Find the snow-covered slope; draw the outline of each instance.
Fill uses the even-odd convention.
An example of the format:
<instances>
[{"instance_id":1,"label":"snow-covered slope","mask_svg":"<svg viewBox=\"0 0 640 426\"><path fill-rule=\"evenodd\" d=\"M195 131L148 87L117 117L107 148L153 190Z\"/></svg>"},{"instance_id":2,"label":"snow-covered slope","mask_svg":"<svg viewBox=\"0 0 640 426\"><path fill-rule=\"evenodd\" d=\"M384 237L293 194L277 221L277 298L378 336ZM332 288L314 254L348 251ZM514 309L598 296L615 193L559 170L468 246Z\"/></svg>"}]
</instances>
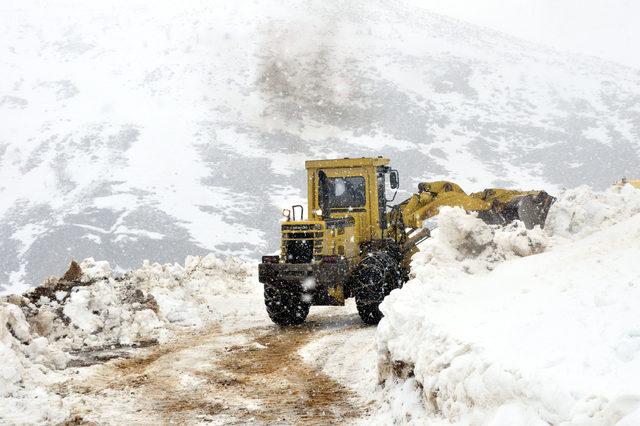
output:
<instances>
[{"instance_id":1,"label":"snow-covered slope","mask_svg":"<svg viewBox=\"0 0 640 426\"><path fill-rule=\"evenodd\" d=\"M303 161L308 158L387 155L403 173L403 189L412 191L417 181L446 177L474 190L495 185L555 188L585 183L602 187L623 175L635 175L640 165L640 75L637 71L591 58L567 55L429 13L407 2L349 1L234 2L230 1L150 2L8 1L0 3L0 250L0 287L35 285L73 258L93 257L110 260L116 271L138 266L145 257L162 263L209 251L249 256L277 249L278 210L305 197Z\"/></svg>"},{"instance_id":2,"label":"snow-covered slope","mask_svg":"<svg viewBox=\"0 0 640 426\"><path fill-rule=\"evenodd\" d=\"M384 393L392 400L388 407L394 420L408 419L420 424L426 420L445 423L508 425L560 424L583 425L631 425L640 422L640 332L637 312L640 299L640 190L628 187L597 194L585 188L564 192L551 210L547 230L495 229L457 209L443 212L438 229L414 262L415 279L399 291L394 291L381 306L385 316L378 329L381 380L386 381Z\"/></svg>"}]
</instances>

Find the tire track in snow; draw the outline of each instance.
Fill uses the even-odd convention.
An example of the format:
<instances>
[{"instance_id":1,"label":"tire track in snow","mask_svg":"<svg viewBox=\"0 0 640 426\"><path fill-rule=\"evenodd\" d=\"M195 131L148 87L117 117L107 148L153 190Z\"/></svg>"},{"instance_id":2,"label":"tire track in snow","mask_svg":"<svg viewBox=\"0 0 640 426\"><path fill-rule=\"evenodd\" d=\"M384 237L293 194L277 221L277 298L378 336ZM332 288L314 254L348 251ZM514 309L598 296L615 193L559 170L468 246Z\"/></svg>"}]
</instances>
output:
<instances>
[{"instance_id":1,"label":"tire track in snow","mask_svg":"<svg viewBox=\"0 0 640 426\"><path fill-rule=\"evenodd\" d=\"M313 340L331 333L346 333L362 326L350 317L320 315L297 327L279 328L274 326L260 327L225 333L217 325L199 333L187 333L170 343L141 351L131 358L116 360L97 367L95 373L89 377L73 379L65 385L67 395L75 394L80 402L72 416L88 421L111 424L127 421L143 424L162 423L190 424L204 422L231 424L260 424L273 423L296 424L326 424L356 420L365 414L357 402L356 394L315 367L305 363L299 354L299 349Z\"/></svg>"}]
</instances>

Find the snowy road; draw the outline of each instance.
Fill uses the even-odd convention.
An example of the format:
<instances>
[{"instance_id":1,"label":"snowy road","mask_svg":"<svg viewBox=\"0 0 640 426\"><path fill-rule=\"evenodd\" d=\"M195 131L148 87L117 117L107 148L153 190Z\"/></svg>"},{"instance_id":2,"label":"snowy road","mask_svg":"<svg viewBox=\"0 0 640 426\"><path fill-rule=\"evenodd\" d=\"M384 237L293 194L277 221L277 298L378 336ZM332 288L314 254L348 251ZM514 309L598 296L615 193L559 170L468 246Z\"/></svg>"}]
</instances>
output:
<instances>
[{"instance_id":1,"label":"snowy road","mask_svg":"<svg viewBox=\"0 0 640 426\"><path fill-rule=\"evenodd\" d=\"M303 326L281 329L269 323L240 330L226 331L218 324L196 333L185 333L167 344L138 350L130 358L118 359L90 368L90 374L80 373L58 389L67 399L78 400L71 418L103 424L196 424L200 423L227 424L263 424L267 423L306 424L355 423L366 418L373 405L372 391L375 386L375 328L363 326L352 305L345 308L317 308Z\"/></svg>"},{"instance_id":2,"label":"snowy road","mask_svg":"<svg viewBox=\"0 0 640 426\"><path fill-rule=\"evenodd\" d=\"M345 307L314 307L305 325L282 329L272 324L266 314L254 264L212 256L186 258L184 265L143 263L142 267L115 278L107 263L88 259L68 270L77 272L72 278L53 280L27 294L8 296L0 302L0 424L345 424L474 424L527 425L531 424L640 425L640 398L634 378L640 374L640 344L636 315L640 284L640 267L636 260L640 247L640 192L627 187L598 194L582 187L560 194L544 229L494 228L458 209L441 212L438 227L413 262L414 278L382 303L385 318L377 328L363 326L350 299Z\"/></svg>"}]
</instances>

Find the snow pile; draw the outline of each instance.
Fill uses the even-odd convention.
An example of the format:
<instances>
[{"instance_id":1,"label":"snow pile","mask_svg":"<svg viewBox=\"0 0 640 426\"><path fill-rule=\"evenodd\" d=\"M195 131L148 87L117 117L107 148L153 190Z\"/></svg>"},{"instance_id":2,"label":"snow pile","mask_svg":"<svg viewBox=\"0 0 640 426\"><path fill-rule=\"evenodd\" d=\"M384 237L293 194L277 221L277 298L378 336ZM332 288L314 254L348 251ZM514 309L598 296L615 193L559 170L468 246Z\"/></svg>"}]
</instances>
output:
<instances>
[{"instance_id":1,"label":"snow pile","mask_svg":"<svg viewBox=\"0 0 640 426\"><path fill-rule=\"evenodd\" d=\"M29 320L40 335L49 339L60 349L80 349L111 345L128 345L153 341L165 341L170 333L168 325L199 326L218 317L211 298L223 294L230 297L236 294L248 294L250 287L246 282L250 272L246 264L233 259L222 260L210 255L206 257L187 257L184 266L176 264L152 264L145 262L142 267L119 278L113 277L108 262L97 262L90 258L80 264L80 274L75 281L55 280L24 295L20 302Z\"/></svg>"},{"instance_id":2,"label":"snow pile","mask_svg":"<svg viewBox=\"0 0 640 426\"><path fill-rule=\"evenodd\" d=\"M638 424L640 420L640 386L635 378L640 377L640 327L637 318L637 305L640 300L640 265L637 261L640 245L640 191L626 187L599 193L580 188L562 193L551 211L547 229L527 231L516 227L495 231L458 210L442 211L439 227L412 264L415 277L402 290L393 292L381 306L385 316L378 329L379 372L391 417L384 421L511 425L549 424Z\"/></svg>"},{"instance_id":3,"label":"snow pile","mask_svg":"<svg viewBox=\"0 0 640 426\"><path fill-rule=\"evenodd\" d=\"M22 310L14 304L0 300L0 414L0 419L6 420L6 415L16 412L21 413L21 420L26 423L58 423L64 420L67 415L66 410L61 409L61 398L46 391L42 386L51 382L53 378L48 373L50 368L60 368L66 365L67 358L65 354L50 349L47 338L33 333Z\"/></svg>"},{"instance_id":4,"label":"snow pile","mask_svg":"<svg viewBox=\"0 0 640 426\"><path fill-rule=\"evenodd\" d=\"M640 213L640 191L629 184L622 187L614 187L602 192L591 191L588 187L584 186L564 191L553 206L549 214L546 224L546 230L558 239L571 240L579 239Z\"/></svg>"},{"instance_id":5,"label":"snow pile","mask_svg":"<svg viewBox=\"0 0 640 426\"><path fill-rule=\"evenodd\" d=\"M152 295L158 306L160 317L163 321L188 326L200 326L212 320L220 320L233 314L244 315L256 311L254 300L261 299L261 287L247 281L253 272L248 263L234 259L223 260L212 255L203 258L190 256L186 258L184 267L179 265L165 265L145 263L142 268L132 272L128 278L135 287ZM218 303L226 299L234 299L234 303ZM246 304L247 298L238 296L252 296Z\"/></svg>"},{"instance_id":6,"label":"snow pile","mask_svg":"<svg viewBox=\"0 0 640 426\"><path fill-rule=\"evenodd\" d=\"M433 237L425 243L427 249L423 248L423 256L414 258L413 271L420 270L420 266L429 265L435 267L473 273L490 270L498 263L514 257L526 256L544 251L548 243L548 237L541 229L527 230L522 222L515 222L506 227L488 225L477 217L475 213L469 214L459 208L443 207L439 216L437 231L433 232Z\"/></svg>"},{"instance_id":7,"label":"snow pile","mask_svg":"<svg viewBox=\"0 0 640 426\"><path fill-rule=\"evenodd\" d=\"M50 280L42 286L22 295L13 295L0 300L0 413L8 413L28 405L30 400L49 401L47 410L32 410L30 422L59 422L68 415L59 397L44 390L42 386L55 381L58 369L66 367L69 361L105 348L125 347L157 342L162 343L181 327L200 327L234 313L229 305L241 306L249 315L262 307L254 302L261 297L251 279L250 264L233 259L220 259L212 255L204 257L188 257L184 265L148 263L122 277L114 277L108 263L87 259L79 265L74 263L63 278ZM232 299L237 303L228 303Z\"/></svg>"}]
</instances>

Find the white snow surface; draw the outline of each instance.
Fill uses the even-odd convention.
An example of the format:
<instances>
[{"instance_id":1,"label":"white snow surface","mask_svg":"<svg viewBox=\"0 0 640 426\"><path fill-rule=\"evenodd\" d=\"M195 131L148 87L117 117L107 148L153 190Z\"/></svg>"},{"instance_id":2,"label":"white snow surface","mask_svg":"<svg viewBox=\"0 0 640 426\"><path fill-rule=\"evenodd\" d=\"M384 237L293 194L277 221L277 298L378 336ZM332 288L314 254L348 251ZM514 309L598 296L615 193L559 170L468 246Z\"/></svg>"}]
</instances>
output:
<instances>
[{"instance_id":1,"label":"white snow surface","mask_svg":"<svg viewBox=\"0 0 640 426\"><path fill-rule=\"evenodd\" d=\"M70 409L63 399L46 388L63 377L63 370L74 355L97 349L133 346L155 340L162 343L186 326L198 328L224 317L227 321L221 325L228 329L249 324L253 320L263 320L262 304L255 301L260 298L257 287L251 279L250 264L231 258L223 260L212 255L202 257L188 256L184 264L161 264L145 262L142 267L117 278L113 276L108 263L86 258L80 265L83 272L78 285L67 291L56 291L54 300L43 296L33 304L26 296L11 295L0 300L0 424L25 424L58 423L68 418ZM244 321L234 321L234 314L243 314ZM44 284L49 286L57 284L55 280Z\"/></svg>"},{"instance_id":2,"label":"white snow surface","mask_svg":"<svg viewBox=\"0 0 640 426\"><path fill-rule=\"evenodd\" d=\"M640 326L637 311L640 294L640 191L629 186L598 192L582 187L562 192L551 209L545 230L527 230L517 226L503 229L492 227L458 209L444 209L439 216L439 226L413 259L413 279L400 290L395 291L381 304L385 317L378 327L379 374L386 402L381 421L403 423L519 425L552 424L590 425L637 424L640 419Z\"/></svg>"}]
</instances>

